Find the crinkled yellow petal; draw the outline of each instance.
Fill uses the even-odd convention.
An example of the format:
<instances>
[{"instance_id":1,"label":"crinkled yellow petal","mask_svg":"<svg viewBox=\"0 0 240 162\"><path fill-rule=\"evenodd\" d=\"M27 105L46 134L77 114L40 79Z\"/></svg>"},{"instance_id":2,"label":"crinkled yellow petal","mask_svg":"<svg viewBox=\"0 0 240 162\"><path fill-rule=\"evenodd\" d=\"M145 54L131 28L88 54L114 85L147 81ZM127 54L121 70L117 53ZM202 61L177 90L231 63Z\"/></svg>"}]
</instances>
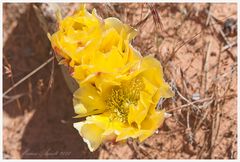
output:
<instances>
[{"instance_id":1,"label":"crinkled yellow petal","mask_svg":"<svg viewBox=\"0 0 240 162\"><path fill-rule=\"evenodd\" d=\"M139 129L141 129L141 123L145 118L148 112L148 110L151 104L151 96L145 92L140 92L140 100L138 101L138 105L136 106L131 106L129 107L128 122L130 125L134 122L136 123Z\"/></svg>"},{"instance_id":2,"label":"crinkled yellow petal","mask_svg":"<svg viewBox=\"0 0 240 162\"><path fill-rule=\"evenodd\" d=\"M90 72L93 67L92 65L84 64L76 66L74 68L74 73L73 71L72 76L75 80L76 79L77 82L81 82L83 80L87 77L88 77L88 76Z\"/></svg>"},{"instance_id":3,"label":"crinkled yellow petal","mask_svg":"<svg viewBox=\"0 0 240 162\"><path fill-rule=\"evenodd\" d=\"M104 131L104 129L102 129L99 127L94 123L82 122L77 122L79 123L74 123L73 127L77 129L79 133L82 137L85 143L87 143L88 147L91 152L95 151L101 144L103 141L102 134Z\"/></svg>"},{"instance_id":4,"label":"crinkled yellow petal","mask_svg":"<svg viewBox=\"0 0 240 162\"><path fill-rule=\"evenodd\" d=\"M142 66L140 67L144 69L144 71L139 75L142 76L144 78L148 79L152 84L156 86L160 89L159 92L161 93L160 96L166 98L172 97L173 95L173 93L170 88L168 84L164 81L163 74L162 66L161 66L160 62L151 56L145 56L142 61Z\"/></svg>"},{"instance_id":5,"label":"crinkled yellow petal","mask_svg":"<svg viewBox=\"0 0 240 162\"><path fill-rule=\"evenodd\" d=\"M121 33L123 30L124 32L123 36L127 37L127 35L130 35L129 38L131 40L137 35L137 31L133 28L125 24L124 24L118 19L114 17L110 17L104 20L104 21L106 25L104 26L107 28L113 27L114 28L119 32L117 33Z\"/></svg>"},{"instance_id":6,"label":"crinkled yellow petal","mask_svg":"<svg viewBox=\"0 0 240 162\"><path fill-rule=\"evenodd\" d=\"M83 80L79 82L80 86L84 86L86 84L94 84L99 91L100 91L103 96L104 94L104 93L108 92L111 87L118 85L120 85L120 83L114 80L115 76L107 73L98 72L94 72L96 73L93 73L89 75Z\"/></svg>"},{"instance_id":7,"label":"crinkled yellow petal","mask_svg":"<svg viewBox=\"0 0 240 162\"><path fill-rule=\"evenodd\" d=\"M122 130L118 136L117 135L116 141L120 141L125 140L131 137L131 138L138 139L141 141L145 140L144 139L143 137L150 137L148 136L152 135L152 130L136 129L138 128L131 127L127 127L123 129Z\"/></svg>"},{"instance_id":8,"label":"crinkled yellow petal","mask_svg":"<svg viewBox=\"0 0 240 162\"><path fill-rule=\"evenodd\" d=\"M159 111L155 110L157 111L153 111L149 114L147 116L144 120L141 125L141 128L144 130L149 130L150 132L149 134L147 133L140 136L139 140L142 141L144 140L154 133L154 131L162 125L164 121L164 115L165 111L163 110Z\"/></svg>"},{"instance_id":9,"label":"crinkled yellow petal","mask_svg":"<svg viewBox=\"0 0 240 162\"><path fill-rule=\"evenodd\" d=\"M105 113L103 114L90 116L86 118L86 120L82 122L74 123L74 127L78 130L81 136L83 137L84 141L85 142L86 142L90 150L91 151L95 151L100 145L103 141L108 140L114 140L116 137L120 132L124 126L124 124L120 122L115 120L115 121L110 120L109 115L110 114Z\"/></svg>"},{"instance_id":10,"label":"crinkled yellow petal","mask_svg":"<svg viewBox=\"0 0 240 162\"><path fill-rule=\"evenodd\" d=\"M106 73L116 72L117 69L123 67L125 63L123 57L119 52L116 47L113 47L111 51L111 52L106 53L96 52L96 54L94 58L93 57L94 61L93 65L94 63L96 70L97 71L98 71Z\"/></svg>"},{"instance_id":11,"label":"crinkled yellow petal","mask_svg":"<svg viewBox=\"0 0 240 162\"><path fill-rule=\"evenodd\" d=\"M89 84L82 86L82 87L75 91L73 101L75 113L79 115L76 117L81 117L91 115L100 113L104 111L105 109L105 103L102 99L97 92L96 88L92 85L90 84Z\"/></svg>"},{"instance_id":12,"label":"crinkled yellow petal","mask_svg":"<svg viewBox=\"0 0 240 162\"><path fill-rule=\"evenodd\" d=\"M102 40L101 43L100 48L99 50L104 53L106 53L110 51L112 47L117 46L118 42L119 42L120 36L118 32L113 28L110 28L110 29L104 32L102 36Z\"/></svg>"},{"instance_id":13,"label":"crinkled yellow petal","mask_svg":"<svg viewBox=\"0 0 240 162\"><path fill-rule=\"evenodd\" d=\"M106 136L110 134L109 132L114 133L117 135L125 126L126 128L126 124L123 123L117 120L111 119L110 116L111 114L108 112L104 112L104 113L97 115L90 116L86 118L86 121L89 122L94 123L99 127L105 130L105 133L104 131L103 135L107 135ZM103 137L106 138L108 137Z\"/></svg>"}]
</instances>

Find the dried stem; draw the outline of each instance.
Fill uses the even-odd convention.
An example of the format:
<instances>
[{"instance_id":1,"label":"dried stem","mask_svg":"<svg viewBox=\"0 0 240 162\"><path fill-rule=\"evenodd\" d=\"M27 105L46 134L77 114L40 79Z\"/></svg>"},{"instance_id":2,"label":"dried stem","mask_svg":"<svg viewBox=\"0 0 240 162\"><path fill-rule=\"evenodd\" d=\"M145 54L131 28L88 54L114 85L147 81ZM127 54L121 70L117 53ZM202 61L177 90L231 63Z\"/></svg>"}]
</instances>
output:
<instances>
[{"instance_id":1,"label":"dried stem","mask_svg":"<svg viewBox=\"0 0 240 162\"><path fill-rule=\"evenodd\" d=\"M3 97L4 96L15 88L26 80L40 70L44 67L54 59L54 56L51 57L45 62L34 70L28 74L16 83L3 93Z\"/></svg>"}]
</instances>

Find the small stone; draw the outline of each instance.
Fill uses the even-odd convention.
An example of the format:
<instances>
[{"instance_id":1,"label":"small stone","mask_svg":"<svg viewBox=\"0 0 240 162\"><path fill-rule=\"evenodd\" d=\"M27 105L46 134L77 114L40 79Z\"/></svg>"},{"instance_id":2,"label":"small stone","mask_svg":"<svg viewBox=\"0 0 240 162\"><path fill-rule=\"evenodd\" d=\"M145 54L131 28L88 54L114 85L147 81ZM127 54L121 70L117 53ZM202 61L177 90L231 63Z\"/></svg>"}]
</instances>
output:
<instances>
[{"instance_id":1,"label":"small stone","mask_svg":"<svg viewBox=\"0 0 240 162\"><path fill-rule=\"evenodd\" d=\"M200 99L200 94L198 93L194 93L192 96L192 100L194 100L195 101Z\"/></svg>"}]
</instances>

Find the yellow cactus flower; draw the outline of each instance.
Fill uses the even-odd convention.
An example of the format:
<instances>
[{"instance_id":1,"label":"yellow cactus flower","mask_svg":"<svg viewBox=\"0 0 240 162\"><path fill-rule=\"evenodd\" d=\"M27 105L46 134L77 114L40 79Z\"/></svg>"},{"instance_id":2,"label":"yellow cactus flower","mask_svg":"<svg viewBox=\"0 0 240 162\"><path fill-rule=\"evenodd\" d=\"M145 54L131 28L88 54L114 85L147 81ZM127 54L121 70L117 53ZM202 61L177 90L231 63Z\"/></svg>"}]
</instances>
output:
<instances>
[{"instance_id":1,"label":"yellow cactus flower","mask_svg":"<svg viewBox=\"0 0 240 162\"><path fill-rule=\"evenodd\" d=\"M91 151L96 150L104 141L111 140L118 141L125 140L130 137L138 139L142 141L151 136L158 127L160 127L164 120L164 110L155 110L160 98L168 98L174 96L169 86L163 79L163 73L161 65L154 57L150 56L142 57L140 53L132 47L131 41L136 35L136 30L113 17L104 19L100 18L94 9L90 14L85 8L85 6L81 6L73 15L62 19L60 15L58 16L59 28L57 32L52 35L48 35L55 53L59 54L63 58L62 62L73 69L72 77L76 80L80 88L75 91L73 101L76 117L86 117L85 121L74 123L74 127L78 130Z\"/></svg>"},{"instance_id":2,"label":"yellow cactus flower","mask_svg":"<svg viewBox=\"0 0 240 162\"><path fill-rule=\"evenodd\" d=\"M86 10L83 4L75 14L66 18L62 20L60 15L58 19L59 27L57 32L52 35L48 34L50 40L53 48L55 52L65 59L65 62L71 67L79 65L91 64L99 59L104 59L106 58L105 54L111 57L112 53L117 53L118 57L124 57L121 61L126 61L129 56L128 55L130 46L129 42L134 38L136 34L136 30L129 26L123 23L116 18L111 17L106 19L103 19L98 16L95 9L93 10L91 14ZM117 64L111 63L115 65L120 66L122 64Z\"/></svg>"},{"instance_id":3,"label":"yellow cactus flower","mask_svg":"<svg viewBox=\"0 0 240 162\"><path fill-rule=\"evenodd\" d=\"M156 110L156 106L160 98L168 98L174 96L168 84L164 82L162 68L159 62L151 56L147 56L140 59L137 67L135 67L134 72L128 75L124 75L109 79L108 86L102 91L98 90L97 86L89 83L84 85L74 93L74 105L75 113L77 113L79 117L88 116L85 121L76 123L74 125L81 135L91 151L97 150L101 143L107 140L113 140L118 141L125 140L130 137L137 138L141 141L152 135L157 128L160 127L164 120L164 110Z\"/></svg>"}]
</instances>

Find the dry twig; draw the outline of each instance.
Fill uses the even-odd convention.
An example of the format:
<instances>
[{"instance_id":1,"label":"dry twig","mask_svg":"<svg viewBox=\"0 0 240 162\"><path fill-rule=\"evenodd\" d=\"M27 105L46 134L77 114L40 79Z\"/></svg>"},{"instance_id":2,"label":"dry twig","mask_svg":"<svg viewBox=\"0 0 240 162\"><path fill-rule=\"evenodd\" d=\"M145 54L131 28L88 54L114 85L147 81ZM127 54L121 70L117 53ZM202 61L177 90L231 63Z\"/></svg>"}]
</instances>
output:
<instances>
[{"instance_id":1,"label":"dry twig","mask_svg":"<svg viewBox=\"0 0 240 162\"><path fill-rule=\"evenodd\" d=\"M7 90L3 93L3 97L4 96L15 88L30 77L40 70L44 67L54 59L54 56L53 56L48 59L48 60L38 67L31 72L21 79Z\"/></svg>"}]
</instances>

